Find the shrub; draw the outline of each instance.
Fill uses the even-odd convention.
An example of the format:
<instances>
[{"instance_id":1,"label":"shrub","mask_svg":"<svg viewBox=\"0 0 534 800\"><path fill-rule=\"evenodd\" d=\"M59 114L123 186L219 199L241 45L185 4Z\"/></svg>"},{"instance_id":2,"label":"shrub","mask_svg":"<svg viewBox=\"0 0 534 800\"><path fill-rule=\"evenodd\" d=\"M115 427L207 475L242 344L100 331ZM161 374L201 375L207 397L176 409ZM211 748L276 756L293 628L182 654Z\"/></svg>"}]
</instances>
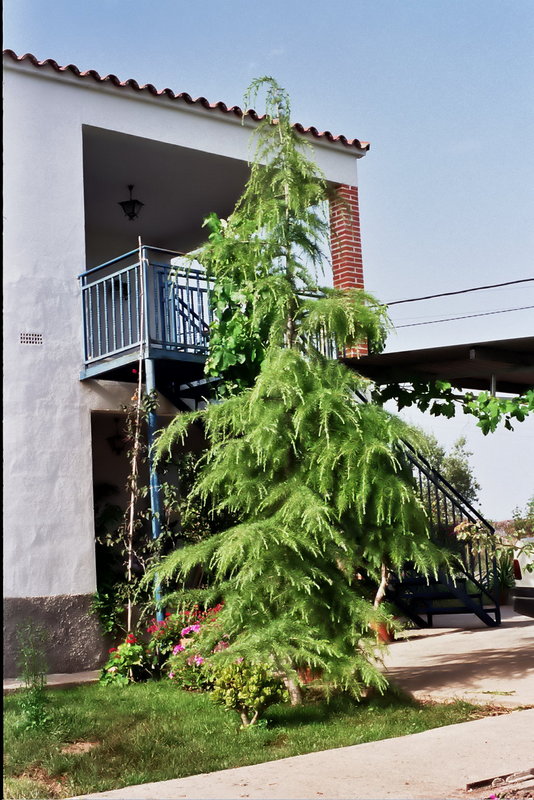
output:
<instances>
[{"instance_id":1,"label":"shrub","mask_svg":"<svg viewBox=\"0 0 534 800\"><path fill-rule=\"evenodd\" d=\"M207 691L213 688L213 679L211 666L207 663L203 657L197 654L186 657L182 654L171 656L166 665L169 679L180 688L189 691Z\"/></svg>"},{"instance_id":2,"label":"shrub","mask_svg":"<svg viewBox=\"0 0 534 800\"><path fill-rule=\"evenodd\" d=\"M21 725L22 729L30 729L44 727L48 725L51 719L47 711L47 698L45 693L47 666L45 654L46 632L41 626L28 622L20 627L17 637L19 647L17 662L24 687L19 699L19 706L22 713Z\"/></svg>"},{"instance_id":3,"label":"shrub","mask_svg":"<svg viewBox=\"0 0 534 800\"><path fill-rule=\"evenodd\" d=\"M165 619L161 621L151 620L146 632L151 635L148 648L158 654L162 662L171 655L174 649L186 634L183 633L184 629L197 625L203 625L214 620L223 604L219 604L204 611L196 605L189 609L166 614Z\"/></svg>"},{"instance_id":4,"label":"shrub","mask_svg":"<svg viewBox=\"0 0 534 800\"><path fill-rule=\"evenodd\" d=\"M206 610L202 610L196 605L190 609L167 614L164 620L160 621L152 620L146 631L151 636L147 648L147 658L153 673L157 674L163 671L167 673L180 671L179 667L184 665L184 660L172 658L184 650L202 627L205 631L215 620L223 604L219 604ZM210 653L202 651L202 656L206 656ZM183 688L192 688L187 685Z\"/></svg>"},{"instance_id":5,"label":"shrub","mask_svg":"<svg viewBox=\"0 0 534 800\"><path fill-rule=\"evenodd\" d=\"M132 682L136 682L147 678L149 674L145 661L145 649L142 644L138 643L136 637L132 634L128 634L125 642L116 647L110 649L109 654L109 659L102 669L100 679L101 683L108 684L126 685Z\"/></svg>"},{"instance_id":6,"label":"shrub","mask_svg":"<svg viewBox=\"0 0 534 800\"><path fill-rule=\"evenodd\" d=\"M213 667L213 690L211 696L216 703L223 705L225 709L237 711L240 715L244 727L253 726L267 707L279 702L287 702L289 695L280 678L274 675L268 665L248 663L241 659L218 668Z\"/></svg>"}]
</instances>

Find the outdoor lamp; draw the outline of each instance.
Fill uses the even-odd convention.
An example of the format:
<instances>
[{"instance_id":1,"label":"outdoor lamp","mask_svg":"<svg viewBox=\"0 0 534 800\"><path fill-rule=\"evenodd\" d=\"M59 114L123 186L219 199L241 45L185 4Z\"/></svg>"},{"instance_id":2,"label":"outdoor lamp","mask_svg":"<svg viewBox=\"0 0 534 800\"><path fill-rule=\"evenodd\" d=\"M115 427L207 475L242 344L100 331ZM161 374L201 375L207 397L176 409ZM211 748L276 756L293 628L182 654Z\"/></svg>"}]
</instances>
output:
<instances>
[{"instance_id":1,"label":"outdoor lamp","mask_svg":"<svg viewBox=\"0 0 534 800\"><path fill-rule=\"evenodd\" d=\"M130 193L130 199L120 202L119 203L128 219L132 221L137 218L140 211L144 204L140 201L132 197L132 191L134 187L133 185L127 185Z\"/></svg>"}]
</instances>

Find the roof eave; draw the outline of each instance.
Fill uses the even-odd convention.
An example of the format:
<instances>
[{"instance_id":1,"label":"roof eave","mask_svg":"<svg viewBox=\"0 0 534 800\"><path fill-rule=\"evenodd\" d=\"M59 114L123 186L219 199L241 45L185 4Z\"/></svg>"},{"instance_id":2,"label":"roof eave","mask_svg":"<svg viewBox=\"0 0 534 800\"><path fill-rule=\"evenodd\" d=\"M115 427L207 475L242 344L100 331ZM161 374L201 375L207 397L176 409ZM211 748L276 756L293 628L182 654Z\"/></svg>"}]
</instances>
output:
<instances>
[{"instance_id":1,"label":"roof eave","mask_svg":"<svg viewBox=\"0 0 534 800\"><path fill-rule=\"evenodd\" d=\"M197 109L203 109L210 112L218 112L225 115L227 119L232 118L245 121L253 125L265 119L265 115L260 115L253 109L249 109L244 112L239 106L227 106L224 102L210 103L204 96L194 98L186 92L176 93L168 88L159 91L153 84L140 85L135 79L120 80L114 73L102 77L96 70L81 71L77 66L72 64L61 66L53 59L38 60L33 54L29 53L19 56L11 49L5 49L3 53L6 68L12 68L29 71L36 69L44 76L52 78L70 77L76 80L91 81L95 87L108 86L113 89L130 90L140 95L161 100L165 99ZM341 149L350 149L355 157L362 158L370 148L370 144L356 139L349 139L343 135L334 136L330 131L320 131L314 126L305 127L299 122L292 124L295 130L307 138L311 138L319 145Z\"/></svg>"}]
</instances>

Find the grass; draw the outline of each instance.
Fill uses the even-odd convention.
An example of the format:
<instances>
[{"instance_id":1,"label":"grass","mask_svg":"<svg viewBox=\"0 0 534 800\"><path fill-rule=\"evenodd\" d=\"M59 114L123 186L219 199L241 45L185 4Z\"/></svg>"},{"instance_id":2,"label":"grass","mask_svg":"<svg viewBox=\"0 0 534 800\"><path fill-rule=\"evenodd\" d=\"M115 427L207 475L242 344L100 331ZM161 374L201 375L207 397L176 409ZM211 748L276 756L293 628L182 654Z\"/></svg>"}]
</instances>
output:
<instances>
[{"instance_id":1,"label":"grass","mask_svg":"<svg viewBox=\"0 0 534 800\"><path fill-rule=\"evenodd\" d=\"M164 780L267 761L310 752L409 734L464 721L480 715L480 709L465 702L446 704L421 704L394 692L357 703L346 696L335 697L328 704L320 698L298 707L276 705L266 712L267 726L243 731L238 716L215 705L207 694L180 691L166 681L118 687L94 685L48 691L50 722L46 730L21 730L19 699L15 694L5 699L4 734L5 798L56 798L114 789L129 785Z\"/></svg>"}]
</instances>

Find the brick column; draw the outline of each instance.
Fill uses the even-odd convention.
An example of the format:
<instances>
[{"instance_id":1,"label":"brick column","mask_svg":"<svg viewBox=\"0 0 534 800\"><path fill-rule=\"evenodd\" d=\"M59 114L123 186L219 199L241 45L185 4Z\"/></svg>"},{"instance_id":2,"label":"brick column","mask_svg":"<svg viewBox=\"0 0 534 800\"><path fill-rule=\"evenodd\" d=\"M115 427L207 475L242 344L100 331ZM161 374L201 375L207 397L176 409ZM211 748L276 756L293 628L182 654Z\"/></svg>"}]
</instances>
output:
<instances>
[{"instance_id":1,"label":"brick column","mask_svg":"<svg viewBox=\"0 0 534 800\"><path fill-rule=\"evenodd\" d=\"M364 288L363 268L358 197L358 187L342 184L337 187L336 193L330 200L330 225L331 253L334 287L339 289ZM367 343L363 342L359 346L351 349L346 355L350 357L357 357L367 354Z\"/></svg>"}]
</instances>

